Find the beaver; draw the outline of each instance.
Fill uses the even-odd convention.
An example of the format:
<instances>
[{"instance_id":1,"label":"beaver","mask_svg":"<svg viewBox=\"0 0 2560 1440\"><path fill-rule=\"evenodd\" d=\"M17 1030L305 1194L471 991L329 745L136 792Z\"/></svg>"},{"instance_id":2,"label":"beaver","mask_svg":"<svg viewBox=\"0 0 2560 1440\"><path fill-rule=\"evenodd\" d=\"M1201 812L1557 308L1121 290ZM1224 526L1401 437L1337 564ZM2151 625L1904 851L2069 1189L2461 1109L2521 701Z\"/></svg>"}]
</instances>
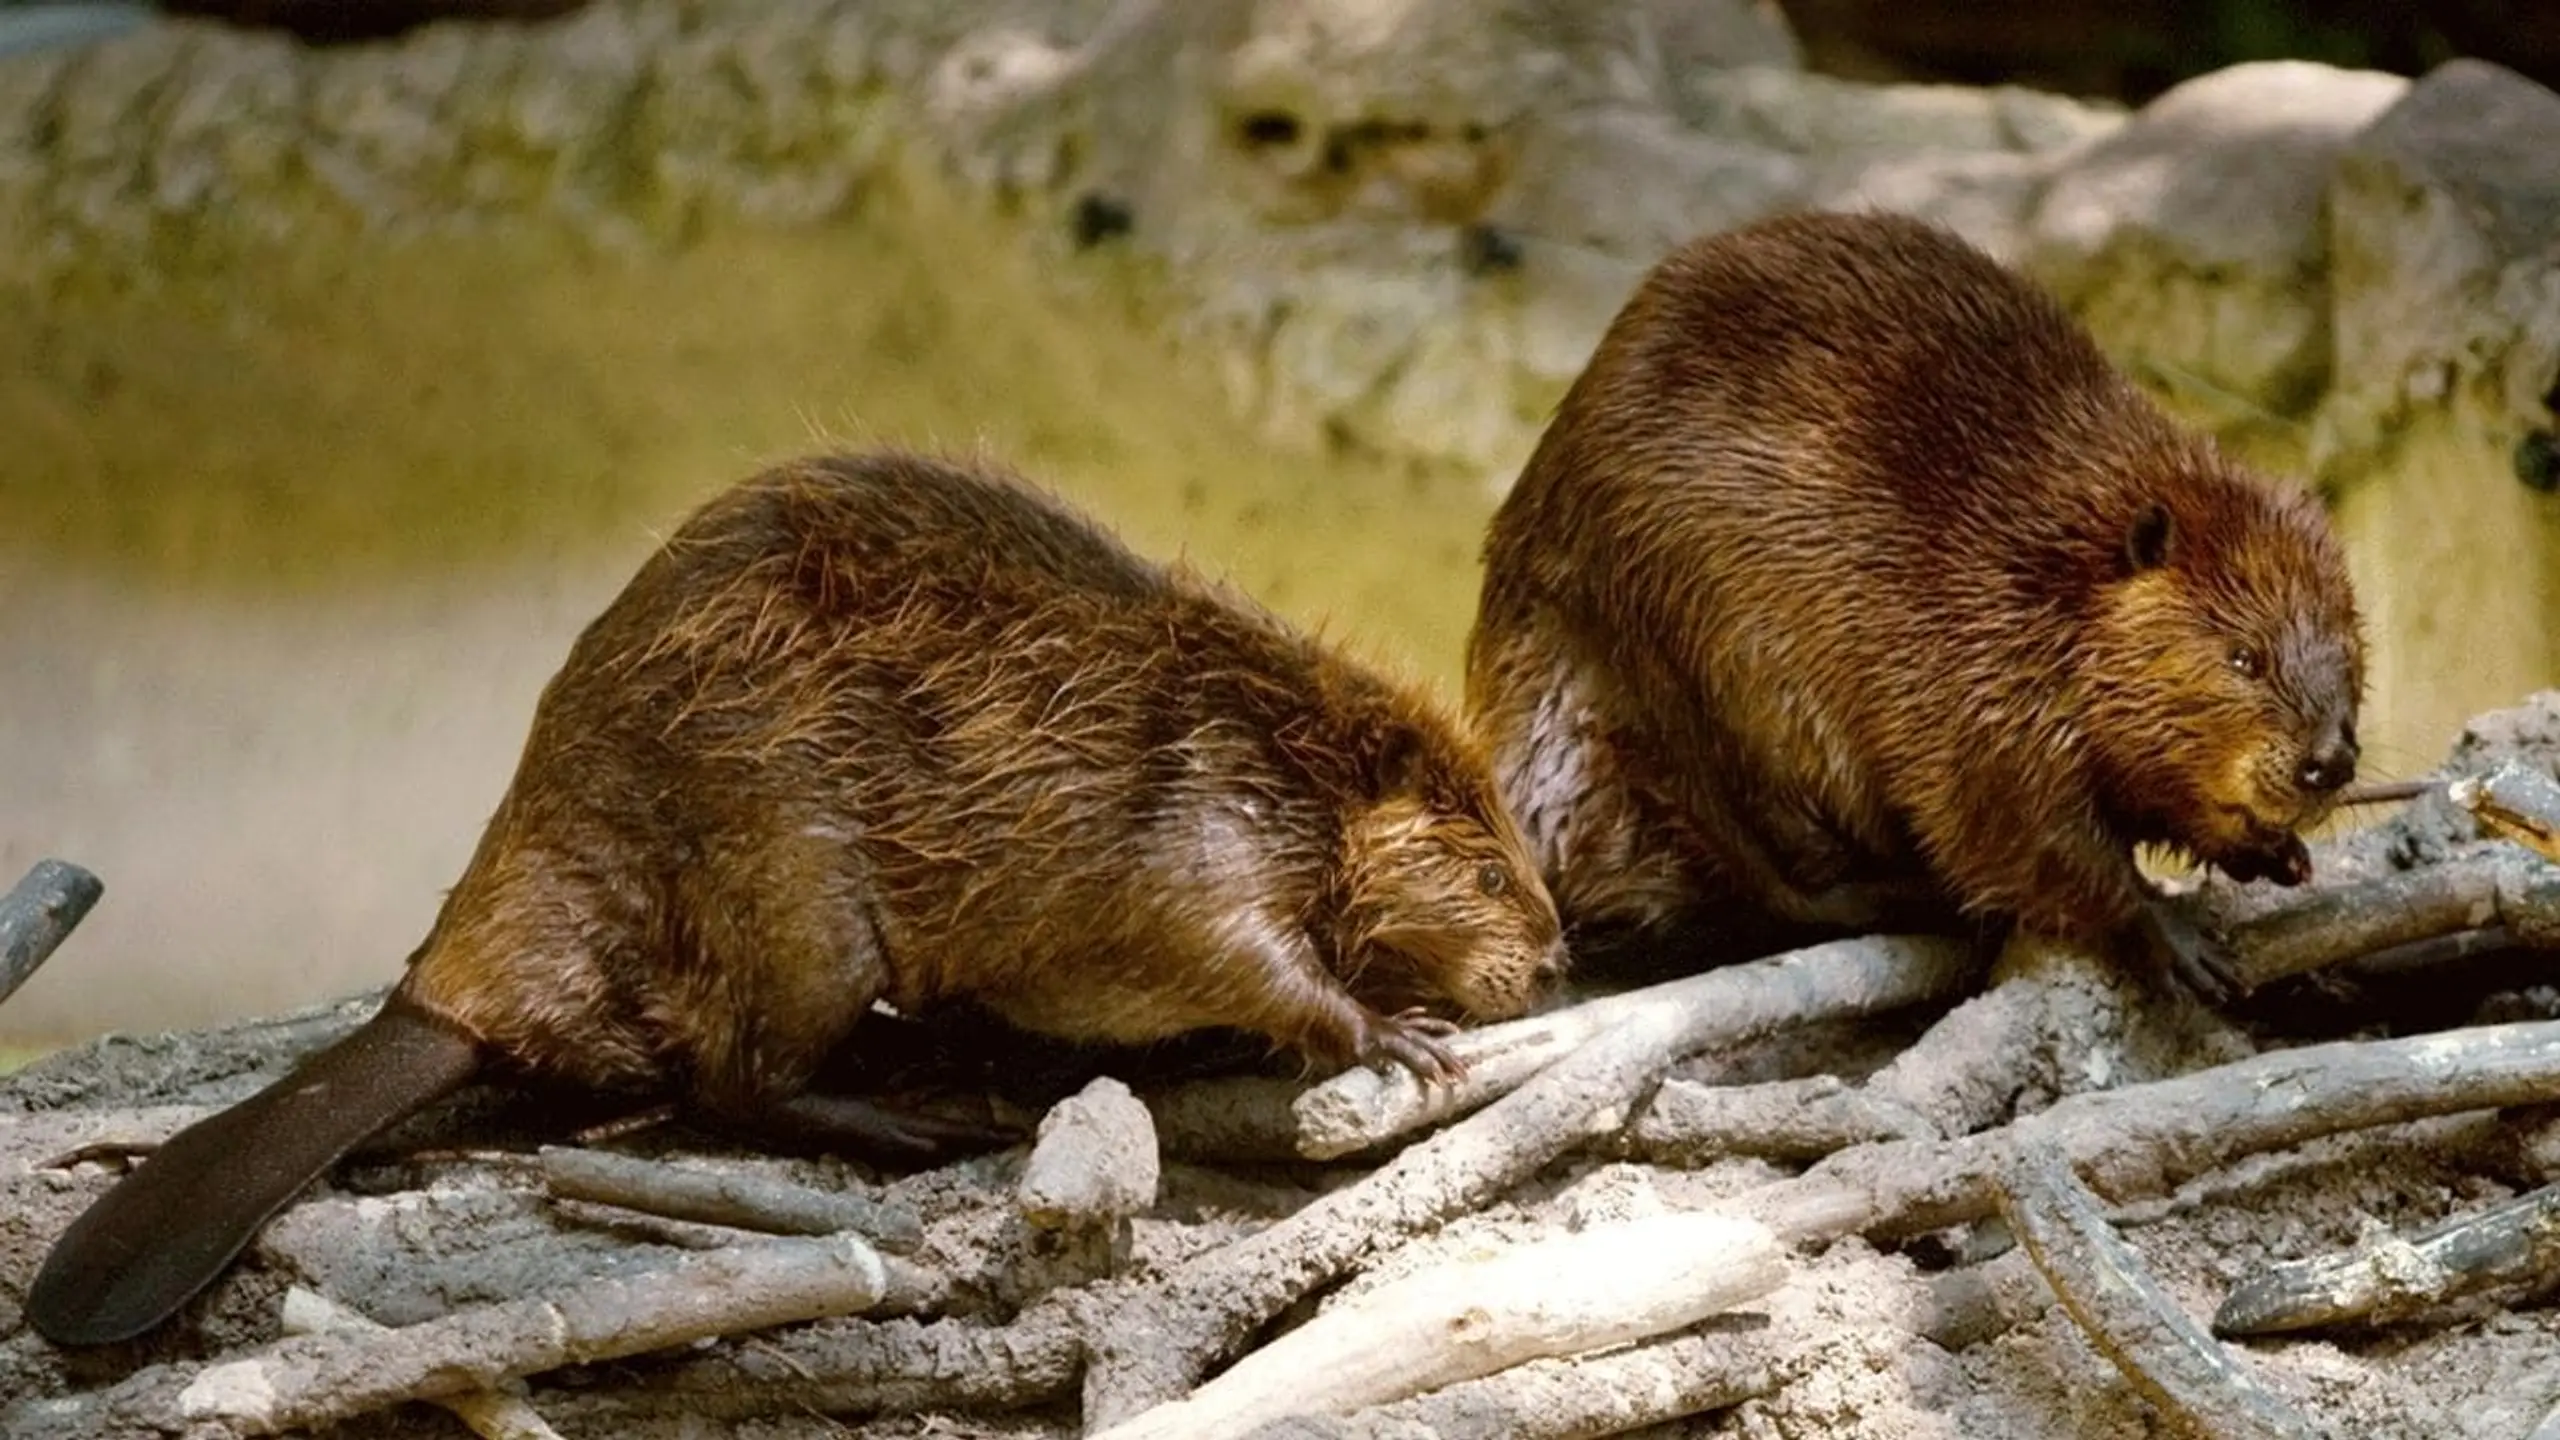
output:
<instances>
[{"instance_id":1,"label":"beaver","mask_svg":"<svg viewBox=\"0 0 2560 1440\"><path fill-rule=\"evenodd\" d=\"M2247 471L2143 397L2051 296L1950 231L1905 215L1788 213L1687 242L1646 274L1571 387L1488 529L1478 615L1468 640L1465 702L1566 922L1578 968L1630 950L1730 960L1828 935L1890 927L1972 929L1990 941L2014 926L2166 965L2207 999L2229 998L2233 964L2136 866L2138 844L2209 863L2237 879L2300 883L2311 870L2298 830L2321 819L2356 772L2364 641L2346 566L2316 496Z\"/></svg>"},{"instance_id":2,"label":"beaver","mask_svg":"<svg viewBox=\"0 0 2560 1440\"><path fill-rule=\"evenodd\" d=\"M371 1020L262 1093L177 1134L79 1217L48 1256L26 1300L29 1323L57 1344L105 1344L151 1329L221 1272L266 1219L355 1145L486 1071L664 1097L746 1137L894 1155L930 1154L990 1137L807 1084L876 1000L911 1015L944 1001L1064 1040L1131 1044L1213 1027L1258 1035L1317 1064L1396 1063L1434 1080L1460 1069L1443 1039L1465 1021L1522 1014L1563 970L1559 920L1480 749L1437 701L1296 630L1222 583L1138 556L1097 524L1009 469L890 450L808 457L744 480L692 513L580 636L539 699L514 778L404 974Z\"/></svg>"}]
</instances>

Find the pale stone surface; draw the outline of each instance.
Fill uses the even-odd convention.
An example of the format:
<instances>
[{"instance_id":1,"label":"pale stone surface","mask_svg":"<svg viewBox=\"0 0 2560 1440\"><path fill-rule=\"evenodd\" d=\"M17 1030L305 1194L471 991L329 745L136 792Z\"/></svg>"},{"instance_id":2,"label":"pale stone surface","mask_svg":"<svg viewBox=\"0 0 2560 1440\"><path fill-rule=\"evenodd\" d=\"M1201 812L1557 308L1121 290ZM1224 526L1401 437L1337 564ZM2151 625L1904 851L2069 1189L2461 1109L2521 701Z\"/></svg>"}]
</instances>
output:
<instances>
[{"instance_id":1,"label":"pale stone surface","mask_svg":"<svg viewBox=\"0 0 2560 1440\"><path fill-rule=\"evenodd\" d=\"M2191 80L2162 95L2122 129L2093 145L2058 172L2036 208L2023 263L2101 334L2118 357L2155 378L2230 393L2246 405L2285 415L2304 411L2326 383L2330 354L2323 195L2336 157L2357 132L2408 89L2402 77L2291 61L2238 65Z\"/></svg>"},{"instance_id":2,"label":"pale stone surface","mask_svg":"<svg viewBox=\"0 0 2560 1440\"><path fill-rule=\"evenodd\" d=\"M2432 71L2343 156L2329 197L2338 356L2336 382L2313 425L2313 456L2336 491L2372 633L2377 732L2406 753L2427 753L2468 712L2560 680L2560 499L2531 455L2549 452L2560 395L2560 145L2560 95L2493 65L2461 60Z\"/></svg>"}]
</instances>

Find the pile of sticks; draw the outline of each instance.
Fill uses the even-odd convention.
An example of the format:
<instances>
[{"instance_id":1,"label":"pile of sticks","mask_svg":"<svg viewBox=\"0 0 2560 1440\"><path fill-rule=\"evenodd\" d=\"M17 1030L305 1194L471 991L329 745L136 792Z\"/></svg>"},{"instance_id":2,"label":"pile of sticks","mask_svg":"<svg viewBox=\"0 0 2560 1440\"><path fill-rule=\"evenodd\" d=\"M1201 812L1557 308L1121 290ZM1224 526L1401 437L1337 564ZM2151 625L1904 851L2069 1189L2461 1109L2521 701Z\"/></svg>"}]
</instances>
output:
<instances>
[{"instance_id":1,"label":"pile of sticks","mask_svg":"<svg viewBox=\"0 0 2560 1440\"><path fill-rule=\"evenodd\" d=\"M901 1204L780 1179L748 1160L640 1159L582 1145L507 1161L573 1214L607 1213L686 1253L672 1262L385 1328L304 1288L287 1294L280 1340L208 1362L154 1364L101 1387L21 1402L0 1417L11 1436L258 1435L341 1422L408 1400L443 1405L487 1437L635 1430L653 1419L1080 1407L1081 1433L1101 1439L1608 1435L1782 1390L1847 1325L1962 1347L2060 1310L2153 1406L2214 1436L2311 1436L2311 1421L2252 1374L2243 1337L2418 1316L2463 1294L2528 1291L2560 1275L2560 1188L2248 1278L2202 1324L2169 1299L2110 1220L2110 1209L2165 1196L2204 1173L2331 1134L2560 1098L2560 1020L2478 1025L2432 1035L2275 1048L2180 1074L2058 1077L2093 1008L2127 1030L2158 1023L2161 995L2076 953L2019 940L1985 978L1967 948L1945 938L1880 936L1834 942L1462 1034L1463 1080L1426 1088L1405 1071L1357 1069L1313 1085L1258 1076L1198 1080L1137 1093L1106 1077L1052 1107L1027 1155L1003 1163L1014 1224L1043 1268L1003 1304L923 1258L924 1220ZM2432 790L2470 816L2478 837L2423 866L2319 880L2228 923L2225 936L2255 987L2353 962L2381 974L2493 950L2560 949L2560 787L2546 770L2513 762ZM1769 1157L1776 1177L1715 1200L1452 1255L1425 1242L1573 1156L1595 1154L1683 1169L1735 1154ZM1131 1230L1159 1208L1166 1172L1278 1161L1355 1175L1231 1241L1171 1259L1143 1256ZM1870 1075L1718 1084L1678 1073L1699 1058L1816 1025L1949 1006L1910 1048ZM1810 1257L1851 1236L1878 1246L1996 1220L2015 1244L1907 1283L1901 1307L1844 1317L1813 1281ZM49 861L0 907L0 997L97 898L94 878ZM530 1390L527 1377L626 1357L610 1383Z\"/></svg>"}]
</instances>

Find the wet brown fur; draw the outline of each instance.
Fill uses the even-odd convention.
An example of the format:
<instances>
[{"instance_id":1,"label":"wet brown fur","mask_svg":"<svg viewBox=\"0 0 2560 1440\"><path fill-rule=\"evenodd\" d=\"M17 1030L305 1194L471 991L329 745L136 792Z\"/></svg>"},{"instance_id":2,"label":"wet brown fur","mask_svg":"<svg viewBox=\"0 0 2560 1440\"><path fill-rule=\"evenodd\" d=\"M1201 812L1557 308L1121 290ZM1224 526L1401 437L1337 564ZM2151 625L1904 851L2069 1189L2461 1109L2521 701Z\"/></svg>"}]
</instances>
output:
<instances>
[{"instance_id":1,"label":"wet brown fur","mask_svg":"<svg viewBox=\"0 0 2560 1440\"><path fill-rule=\"evenodd\" d=\"M798 1088L875 997L908 1011L964 996L1029 1029L1073 1039L1143 1042L1210 1025L1254 1031L1329 1064L1373 1054L1389 1014L1435 1001L1478 1020L1520 1014L1555 968L1556 919L1478 748L1430 702L1293 631L1232 590L1142 559L1052 498L995 471L885 453L809 461L748 481L700 510L580 639L540 705L519 773L404 986L412 997L503 1055L596 1086L690 1086L712 1108L751 1109Z\"/></svg>"},{"instance_id":2,"label":"wet brown fur","mask_svg":"<svg viewBox=\"0 0 2560 1440\"><path fill-rule=\"evenodd\" d=\"M2125 933L2151 902L2132 847L2154 843L2250 876L2299 880L2309 864L2294 831L2325 813L2340 760L2352 774L2362 640L2345 564L2314 496L2252 476L2140 396L2054 301L1948 232L1897 216L1787 216L1690 243L1659 264L1616 318L1492 524L1479 618L1469 646L1468 704L1572 934L1689 937L1745 953L1820 933L1955 912L2087 941ZM2330 773L2315 786L2298 773L2316 752Z\"/></svg>"},{"instance_id":3,"label":"wet brown fur","mask_svg":"<svg viewBox=\"0 0 2560 1440\"><path fill-rule=\"evenodd\" d=\"M142 1333L211 1281L266 1219L356 1142L491 1067L600 1089L670 1094L752 1136L914 1151L965 1137L806 1087L877 999L911 1013L963 998L1031 1030L1074 1040L1144 1042L1215 1026L1257 1033L1322 1065L1374 1058L1446 1075L1452 1021L1518 1015L1562 969L1559 921L1480 750L1438 706L1291 629L1234 591L1140 557L1050 496L999 470L881 451L783 466L730 489L689 518L579 639L540 700L515 778L391 999L372 1021L267 1090L180 1133L74 1223L30 1287L29 1321L57 1343L102 1344Z\"/></svg>"}]
</instances>

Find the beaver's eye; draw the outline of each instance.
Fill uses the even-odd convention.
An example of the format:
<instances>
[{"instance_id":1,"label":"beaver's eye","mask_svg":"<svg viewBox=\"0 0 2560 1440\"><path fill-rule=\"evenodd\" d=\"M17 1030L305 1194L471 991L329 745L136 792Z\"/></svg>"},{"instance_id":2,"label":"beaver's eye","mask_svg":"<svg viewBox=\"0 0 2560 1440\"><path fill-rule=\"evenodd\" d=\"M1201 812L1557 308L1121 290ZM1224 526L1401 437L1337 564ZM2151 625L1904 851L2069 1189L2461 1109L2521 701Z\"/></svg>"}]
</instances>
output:
<instances>
[{"instance_id":1,"label":"beaver's eye","mask_svg":"<svg viewBox=\"0 0 2560 1440\"><path fill-rule=\"evenodd\" d=\"M1480 891L1488 897L1499 896L1508 886L1508 876L1501 866L1488 862L1479 866L1476 873L1476 882Z\"/></svg>"},{"instance_id":2,"label":"beaver's eye","mask_svg":"<svg viewBox=\"0 0 2560 1440\"><path fill-rule=\"evenodd\" d=\"M2262 670L2261 657L2253 647L2243 644L2232 646L2228 653L2226 662L2230 669L2244 678L2254 680L2260 677Z\"/></svg>"}]
</instances>

